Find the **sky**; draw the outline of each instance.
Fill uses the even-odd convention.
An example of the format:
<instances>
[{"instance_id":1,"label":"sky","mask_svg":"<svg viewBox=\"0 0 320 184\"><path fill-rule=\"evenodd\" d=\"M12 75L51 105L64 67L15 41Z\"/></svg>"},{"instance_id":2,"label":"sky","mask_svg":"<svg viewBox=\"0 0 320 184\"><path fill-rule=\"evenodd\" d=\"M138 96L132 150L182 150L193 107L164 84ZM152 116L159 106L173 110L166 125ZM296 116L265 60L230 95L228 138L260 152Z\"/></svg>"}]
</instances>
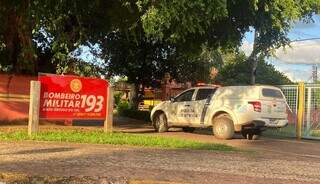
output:
<instances>
[{"instance_id":1,"label":"sky","mask_svg":"<svg viewBox=\"0 0 320 184\"><path fill-rule=\"evenodd\" d=\"M268 62L274 65L276 69L282 72L289 77L292 81L301 81L312 82L312 67L315 63L318 67L318 78L320 77L320 15L313 16L314 22L306 24L302 22L298 22L294 25L292 30L289 32L288 36L291 41L291 47L282 48L278 49L275 53L276 57L272 57L267 59L267 63ZM250 55L252 50L253 40L253 32L248 32L242 44L241 49L247 54L245 55ZM315 40L301 41L296 41L299 40L309 39L311 38L319 38L319 39Z\"/></svg>"}]
</instances>

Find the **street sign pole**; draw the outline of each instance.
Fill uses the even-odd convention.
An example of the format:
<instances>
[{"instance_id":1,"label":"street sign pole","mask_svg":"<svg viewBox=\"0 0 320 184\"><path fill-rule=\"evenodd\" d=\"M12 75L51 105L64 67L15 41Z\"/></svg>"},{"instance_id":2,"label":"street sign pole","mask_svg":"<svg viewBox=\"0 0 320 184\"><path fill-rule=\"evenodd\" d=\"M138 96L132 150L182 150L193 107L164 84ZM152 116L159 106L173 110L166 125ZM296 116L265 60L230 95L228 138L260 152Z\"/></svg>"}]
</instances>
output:
<instances>
[{"instance_id":1,"label":"street sign pole","mask_svg":"<svg viewBox=\"0 0 320 184\"><path fill-rule=\"evenodd\" d=\"M28 135L31 135L37 133L39 130L39 115L40 97L40 91L41 85L39 81L31 81L30 84L30 94L29 111L28 130Z\"/></svg>"},{"instance_id":2,"label":"street sign pole","mask_svg":"<svg viewBox=\"0 0 320 184\"><path fill-rule=\"evenodd\" d=\"M107 108L106 117L104 123L104 131L108 133L112 132L113 130L113 89L111 85L109 84L107 92L108 92L107 97Z\"/></svg>"}]
</instances>

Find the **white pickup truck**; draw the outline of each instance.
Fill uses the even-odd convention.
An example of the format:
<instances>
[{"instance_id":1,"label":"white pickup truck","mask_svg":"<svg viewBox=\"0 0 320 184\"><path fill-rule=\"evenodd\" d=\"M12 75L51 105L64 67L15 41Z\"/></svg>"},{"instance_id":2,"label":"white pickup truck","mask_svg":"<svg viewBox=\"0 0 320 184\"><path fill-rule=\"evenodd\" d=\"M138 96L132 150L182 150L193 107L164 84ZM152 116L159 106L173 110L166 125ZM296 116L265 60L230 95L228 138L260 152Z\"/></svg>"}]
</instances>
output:
<instances>
[{"instance_id":1,"label":"white pickup truck","mask_svg":"<svg viewBox=\"0 0 320 184\"><path fill-rule=\"evenodd\" d=\"M231 139L235 132L240 132L246 139L257 139L260 135L262 131L269 127L279 128L288 125L286 106L287 108L287 104L284 96L280 89L276 87L263 85L257 85L253 86L239 86L217 87L197 87L186 90L169 101L162 102L153 108L151 115L152 124L157 132L165 132L171 127L180 127L187 132L193 132L196 127L212 127L214 135L220 139Z\"/></svg>"}]
</instances>

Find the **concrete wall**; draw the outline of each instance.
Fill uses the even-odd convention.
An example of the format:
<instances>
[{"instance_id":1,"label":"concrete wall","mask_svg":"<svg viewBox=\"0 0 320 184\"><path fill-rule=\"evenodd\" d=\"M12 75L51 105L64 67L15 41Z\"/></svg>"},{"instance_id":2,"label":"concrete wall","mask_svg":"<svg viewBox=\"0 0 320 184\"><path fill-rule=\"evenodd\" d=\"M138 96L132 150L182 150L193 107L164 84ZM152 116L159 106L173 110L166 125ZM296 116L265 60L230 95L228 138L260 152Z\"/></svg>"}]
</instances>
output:
<instances>
[{"instance_id":1,"label":"concrete wall","mask_svg":"<svg viewBox=\"0 0 320 184\"><path fill-rule=\"evenodd\" d=\"M20 119L24 119L28 118L29 101L30 85L30 81L33 80L37 80L37 77L31 76L14 75L4 74L0 74L0 121L10 121Z\"/></svg>"}]
</instances>

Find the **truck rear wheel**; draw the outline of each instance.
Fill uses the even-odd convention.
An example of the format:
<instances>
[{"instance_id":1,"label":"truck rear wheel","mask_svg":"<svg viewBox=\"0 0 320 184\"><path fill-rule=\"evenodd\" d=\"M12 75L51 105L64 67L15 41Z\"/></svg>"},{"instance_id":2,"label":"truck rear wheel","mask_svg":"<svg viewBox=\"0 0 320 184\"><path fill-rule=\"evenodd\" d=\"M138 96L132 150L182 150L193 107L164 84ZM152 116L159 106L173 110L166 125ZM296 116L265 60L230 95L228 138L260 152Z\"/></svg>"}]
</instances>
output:
<instances>
[{"instance_id":1,"label":"truck rear wheel","mask_svg":"<svg viewBox=\"0 0 320 184\"><path fill-rule=\"evenodd\" d=\"M165 114L163 113L161 113L157 115L156 116L154 120L153 125L157 133L158 131L159 133L168 131L167 119Z\"/></svg>"},{"instance_id":2,"label":"truck rear wheel","mask_svg":"<svg viewBox=\"0 0 320 184\"><path fill-rule=\"evenodd\" d=\"M213 133L216 138L221 139L232 139L232 138L234 134L234 125L232 120L229 115L225 114L223 114L214 119L213 124Z\"/></svg>"}]
</instances>

